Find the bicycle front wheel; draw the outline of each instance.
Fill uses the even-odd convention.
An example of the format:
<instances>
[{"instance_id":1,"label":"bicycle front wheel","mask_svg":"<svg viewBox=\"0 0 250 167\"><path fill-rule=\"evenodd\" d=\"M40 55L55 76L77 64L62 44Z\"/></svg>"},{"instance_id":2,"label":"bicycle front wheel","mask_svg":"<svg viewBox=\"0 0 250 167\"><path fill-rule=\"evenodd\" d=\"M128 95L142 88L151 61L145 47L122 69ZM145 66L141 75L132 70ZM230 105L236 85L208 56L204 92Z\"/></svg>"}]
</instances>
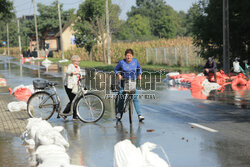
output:
<instances>
[{"instance_id":1,"label":"bicycle front wheel","mask_svg":"<svg viewBox=\"0 0 250 167\"><path fill-rule=\"evenodd\" d=\"M130 99L129 104L129 119L130 125L132 123L133 109L133 101L134 100Z\"/></svg>"},{"instance_id":2,"label":"bicycle front wheel","mask_svg":"<svg viewBox=\"0 0 250 167\"><path fill-rule=\"evenodd\" d=\"M115 115L117 115L118 111L119 97L121 95L118 94L115 99ZM121 115L120 114L120 119L121 121L124 111L123 113L123 109L120 113Z\"/></svg>"},{"instance_id":3,"label":"bicycle front wheel","mask_svg":"<svg viewBox=\"0 0 250 167\"><path fill-rule=\"evenodd\" d=\"M88 123L95 122L99 120L103 116L104 112L105 109L104 104L102 100L99 96L94 94L88 93L83 96L79 97L76 101L76 111L78 116L81 121Z\"/></svg>"},{"instance_id":4,"label":"bicycle front wheel","mask_svg":"<svg viewBox=\"0 0 250 167\"><path fill-rule=\"evenodd\" d=\"M49 93L44 91L39 91L41 92L37 92L30 97L27 103L27 109L28 115L32 118L41 118L44 120L46 120L50 118L53 114L55 110L55 102L53 98L52 97L51 98Z\"/></svg>"}]
</instances>

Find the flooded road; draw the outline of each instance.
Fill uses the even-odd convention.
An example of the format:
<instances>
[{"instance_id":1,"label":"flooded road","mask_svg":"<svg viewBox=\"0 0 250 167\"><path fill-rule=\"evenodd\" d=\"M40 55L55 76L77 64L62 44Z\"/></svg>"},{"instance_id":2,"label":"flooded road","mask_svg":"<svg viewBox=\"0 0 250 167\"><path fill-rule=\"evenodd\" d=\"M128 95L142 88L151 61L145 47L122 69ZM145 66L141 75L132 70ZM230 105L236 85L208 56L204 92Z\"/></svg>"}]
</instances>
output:
<instances>
[{"instance_id":1,"label":"flooded road","mask_svg":"<svg viewBox=\"0 0 250 167\"><path fill-rule=\"evenodd\" d=\"M170 88L162 82L158 82L155 90L147 91L143 90L139 92L142 94L152 94L157 99L151 98L142 98L141 101L142 114L146 117L144 123L139 123L135 113L132 126L129 123L128 114L126 113L121 122L116 123L114 112L114 106L112 98L104 100L106 109L104 116L101 120L94 124L88 124L77 121L57 119L56 114L48 121L54 125L63 125L67 132L67 137L70 145L68 153L70 155L72 164L85 165L90 167L113 166L114 145L121 140L128 139L136 146L149 142L155 143L163 148L168 156L172 167L221 167L250 166L250 131L249 127L250 118L249 109L250 103L249 90L236 92L227 87L223 93L217 92L210 92L206 100L194 99L189 89L181 91L174 88ZM64 107L68 100L62 84L65 68L56 65L46 70L43 66L38 70L37 64L32 64L26 63L20 66L19 60L9 60L0 56L0 73L7 81L7 85L12 88L22 84L27 85L32 84L33 78L42 78L57 82L60 84L57 89ZM28 155L19 137L0 139L0 152L2 153L0 159L7 166L27 166L28 162ZM105 92L96 92L103 98L105 97ZM14 156L6 156L11 153ZM164 158L163 154L159 155Z\"/></svg>"}]
</instances>

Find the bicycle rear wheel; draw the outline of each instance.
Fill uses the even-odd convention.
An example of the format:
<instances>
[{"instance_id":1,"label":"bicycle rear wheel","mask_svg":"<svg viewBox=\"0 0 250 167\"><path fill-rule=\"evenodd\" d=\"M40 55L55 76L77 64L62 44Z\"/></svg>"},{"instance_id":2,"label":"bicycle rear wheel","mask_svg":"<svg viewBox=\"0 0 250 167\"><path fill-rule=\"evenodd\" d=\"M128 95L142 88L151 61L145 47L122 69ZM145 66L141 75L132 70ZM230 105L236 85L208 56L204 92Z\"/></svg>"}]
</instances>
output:
<instances>
[{"instance_id":1,"label":"bicycle rear wheel","mask_svg":"<svg viewBox=\"0 0 250 167\"><path fill-rule=\"evenodd\" d=\"M133 109L133 99L130 99L129 102L129 119L130 125L132 123Z\"/></svg>"},{"instance_id":2,"label":"bicycle rear wheel","mask_svg":"<svg viewBox=\"0 0 250 167\"><path fill-rule=\"evenodd\" d=\"M39 92L34 93L29 99L27 103L27 109L28 115L32 118L41 118L44 120L46 120L50 118L53 114L55 110L55 102L53 98L52 98L48 92L43 91L39 91Z\"/></svg>"},{"instance_id":3,"label":"bicycle rear wheel","mask_svg":"<svg viewBox=\"0 0 250 167\"><path fill-rule=\"evenodd\" d=\"M88 123L95 122L102 118L105 109L104 104L101 98L97 95L89 93L88 93L83 96L79 97L76 101L76 111L78 116L81 121Z\"/></svg>"}]
</instances>

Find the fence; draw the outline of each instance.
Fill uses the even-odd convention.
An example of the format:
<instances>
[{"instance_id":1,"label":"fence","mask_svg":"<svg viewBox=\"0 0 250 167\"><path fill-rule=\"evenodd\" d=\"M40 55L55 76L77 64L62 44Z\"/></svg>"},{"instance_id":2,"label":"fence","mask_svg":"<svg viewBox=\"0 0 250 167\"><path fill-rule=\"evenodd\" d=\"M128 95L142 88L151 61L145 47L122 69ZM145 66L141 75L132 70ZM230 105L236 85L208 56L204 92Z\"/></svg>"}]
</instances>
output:
<instances>
[{"instance_id":1,"label":"fence","mask_svg":"<svg viewBox=\"0 0 250 167\"><path fill-rule=\"evenodd\" d=\"M198 48L197 48L193 46L179 46L177 47L157 48L146 48L146 60L147 64L163 64L172 66L173 65L187 66L194 65L199 65L204 62L203 61L202 57L201 59L199 53Z\"/></svg>"}]
</instances>

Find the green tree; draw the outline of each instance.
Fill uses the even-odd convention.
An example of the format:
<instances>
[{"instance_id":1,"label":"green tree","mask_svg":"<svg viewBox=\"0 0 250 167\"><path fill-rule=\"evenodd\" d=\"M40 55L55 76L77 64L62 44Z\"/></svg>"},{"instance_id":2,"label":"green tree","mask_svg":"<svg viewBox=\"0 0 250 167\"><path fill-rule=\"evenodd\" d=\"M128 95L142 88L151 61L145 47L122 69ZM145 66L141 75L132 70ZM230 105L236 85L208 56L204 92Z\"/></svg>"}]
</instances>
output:
<instances>
[{"instance_id":1,"label":"green tree","mask_svg":"<svg viewBox=\"0 0 250 167\"><path fill-rule=\"evenodd\" d=\"M9 0L0 0L0 35L0 45L1 45L3 41L7 41L7 30L6 26L8 22L9 30L9 38L10 46L14 46L16 45L16 41L14 36L16 31L16 25L14 21L15 15L14 11L13 2Z\"/></svg>"},{"instance_id":2,"label":"green tree","mask_svg":"<svg viewBox=\"0 0 250 167\"><path fill-rule=\"evenodd\" d=\"M130 27L127 22L128 21L121 21L121 23L118 30L113 34L113 39L116 40L132 40L133 38L133 33Z\"/></svg>"},{"instance_id":3,"label":"green tree","mask_svg":"<svg viewBox=\"0 0 250 167\"><path fill-rule=\"evenodd\" d=\"M77 46L82 47L83 47L88 51L90 55L90 60L91 58L91 52L94 45L95 45L101 36L102 40L105 36L105 35L99 33L104 32L105 20L105 0L86 0L86 1L79 5L79 8L77 12L77 20L74 26L76 41ZM111 5L111 0L109 0L110 21L110 25L111 33L118 29L118 25L120 24L119 17L120 9L118 5L112 4Z\"/></svg>"},{"instance_id":4,"label":"green tree","mask_svg":"<svg viewBox=\"0 0 250 167\"><path fill-rule=\"evenodd\" d=\"M17 24L15 20L10 20L12 21L8 21L9 33L9 41L10 47L13 47L18 46L17 29ZM6 41L7 43L7 29L6 22L4 21L0 21L0 24L4 26L0 26L0 43L2 44L3 41Z\"/></svg>"},{"instance_id":5,"label":"green tree","mask_svg":"<svg viewBox=\"0 0 250 167\"><path fill-rule=\"evenodd\" d=\"M201 55L205 57L214 56L212 57L218 58L220 62L222 62L223 48L223 37L222 10L222 1L212 0L209 1L201 0L199 2L193 5L189 12L190 16L193 18L192 32L194 37L194 41L195 45L201 48ZM248 0L243 0L239 2L233 0L229 0L229 25L230 29L229 33L230 39L230 57L231 61L234 57L240 57L243 59L248 59L250 51L249 49L250 37L250 30L249 32L250 25L250 21L249 19L250 15L249 11L250 5Z\"/></svg>"},{"instance_id":6,"label":"green tree","mask_svg":"<svg viewBox=\"0 0 250 167\"><path fill-rule=\"evenodd\" d=\"M45 45L45 40L48 36L49 32L55 34L59 32L59 27L58 12L57 1L55 1L50 5L46 5L39 3L37 5L39 14L37 17L37 21L39 37L39 40L43 48ZM22 42L26 42L23 44L27 44L27 38L23 38L26 36L31 37L35 37L35 29L34 20L29 20L21 19L21 31L23 39ZM60 5L61 9L61 13L62 27L67 23L74 18L74 9L70 9L65 11L62 10L63 5Z\"/></svg>"},{"instance_id":7,"label":"green tree","mask_svg":"<svg viewBox=\"0 0 250 167\"><path fill-rule=\"evenodd\" d=\"M177 19L178 21L178 15L176 11L174 11L172 7L166 4L164 0L137 0L136 2L136 6L132 6L131 10L128 14L128 18L139 14L140 15L149 18L150 22L150 29L153 35L164 38L171 38L176 36L177 31L176 29L178 24Z\"/></svg>"},{"instance_id":8,"label":"green tree","mask_svg":"<svg viewBox=\"0 0 250 167\"><path fill-rule=\"evenodd\" d=\"M144 37L151 36L150 25L149 19L146 17L141 16L141 15L138 14L133 16L128 19L127 23L129 26L134 37L135 38L143 39L142 38Z\"/></svg>"},{"instance_id":9,"label":"green tree","mask_svg":"<svg viewBox=\"0 0 250 167\"><path fill-rule=\"evenodd\" d=\"M177 33L176 25L175 24L172 18L173 17L167 16L162 16L162 17L154 21L155 32L155 36L156 35L161 38L175 38Z\"/></svg>"},{"instance_id":10,"label":"green tree","mask_svg":"<svg viewBox=\"0 0 250 167\"><path fill-rule=\"evenodd\" d=\"M177 35L180 36L190 36L190 32L188 26L189 28L189 23L187 18L188 18L186 13L184 11L180 11L178 14L178 18L177 23L178 21L177 28Z\"/></svg>"},{"instance_id":11,"label":"green tree","mask_svg":"<svg viewBox=\"0 0 250 167\"><path fill-rule=\"evenodd\" d=\"M44 5L40 3L37 4L38 8L39 15L37 21L40 40L42 40L43 45L44 47L46 37L47 37L49 33L55 33L59 32L59 25L58 12L57 1L55 1L50 5ZM66 11L63 11L62 9L63 5L60 5L61 14L62 26L62 27L73 17L74 9L70 9Z\"/></svg>"},{"instance_id":12,"label":"green tree","mask_svg":"<svg viewBox=\"0 0 250 167\"><path fill-rule=\"evenodd\" d=\"M15 14L14 13L13 8L14 10L13 3L13 2L9 0L0 0L0 20L3 20L8 21L12 18L13 18Z\"/></svg>"}]
</instances>

